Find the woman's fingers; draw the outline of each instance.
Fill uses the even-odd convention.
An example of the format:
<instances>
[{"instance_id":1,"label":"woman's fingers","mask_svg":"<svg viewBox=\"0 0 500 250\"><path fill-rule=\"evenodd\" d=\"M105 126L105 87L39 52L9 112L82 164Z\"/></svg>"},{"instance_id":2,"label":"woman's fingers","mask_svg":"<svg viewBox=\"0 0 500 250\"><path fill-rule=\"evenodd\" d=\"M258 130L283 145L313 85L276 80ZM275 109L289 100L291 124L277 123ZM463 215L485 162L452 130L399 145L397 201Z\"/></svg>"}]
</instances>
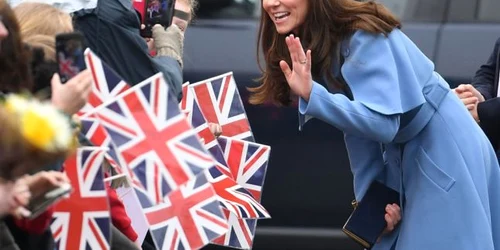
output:
<instances>
[{"instance_id":1,"label":"woman's fingers","mask_svg":"<svg viewBox=\"0 0 500 250\"><path fill-rule=\"evenodd\" d=\"M400 208L397 204L393 204L392 206L396 214L396 216L397 222L401 221L401 213Z\"/></svg>"},{"instance_id":2,"label":"woman's fingers","mask_svg":"<svg viewBox=\"0 0 500 250\"><path fill-rule=\"evenodd\" d=\"M292 63L291 67L293 68L297 65L301 65L305 66L310 69L311 67L311 55L309 51L306 53L303 48L301 43L300 38L293 36L295 35L290 35L285 38L286 45L287 45Z\"/></svg>"},{"instance_id":3,"label":"woman's fingers","mask_svg":"<svg viewBox=\"0 0 500 250\"><path fill-rule=\"evenodd\" d=\"M297 57L295 51L295 49L293 43L293 35L290 36L285 38L286 42L288 48L292 63L292 68L297 62L298 64Z\"/></svg>"},{"instance_id":4,"label":"woman's fingers","mask_svg":"<svg viewBox=\"0 0 500 250\"><path fill-rule=\"evenodd\" d=\"M312 67L312 51L310 50L308 50L306 54L307 61L306 66L307 66L306 70L310 71Z\"/></svg>"},{"instance_id":5,"label":"woman's fingers","mask_svg":"<svg viewBox=\"0 0 500 250\"><path fill-rule=\"evenodd\" d=\"M289 66L286 62L282 60L281 62L280 60L280 67L284 74L287 81L289 81L290 78L292 74L292 71Z\"/></svg>"},{"instance_id":6,"label":"woman's fingers","mask_svg":"<svg viewBox=\"0 0 500 250\"><path fill-rule=\"evenodd\" d=\"M303 62L307 60L306 53L305 53L301 43L300 38L296 37L294 42L295 44L295 48L299 62L302 64L304 64Z\"/></svg>"},{"instance_id":7,"label":"woman's fingers","mask_svg":"<svg viewBox=\"0 0 500 250\"><path fill-rule=\"evenodd\" d=\"M389 205L388 208L387 212L388 212L392 220L393 226L394 226L398 223L399 219L398 213L397 212L393 205Z\"/></svg>"}]
</instances>

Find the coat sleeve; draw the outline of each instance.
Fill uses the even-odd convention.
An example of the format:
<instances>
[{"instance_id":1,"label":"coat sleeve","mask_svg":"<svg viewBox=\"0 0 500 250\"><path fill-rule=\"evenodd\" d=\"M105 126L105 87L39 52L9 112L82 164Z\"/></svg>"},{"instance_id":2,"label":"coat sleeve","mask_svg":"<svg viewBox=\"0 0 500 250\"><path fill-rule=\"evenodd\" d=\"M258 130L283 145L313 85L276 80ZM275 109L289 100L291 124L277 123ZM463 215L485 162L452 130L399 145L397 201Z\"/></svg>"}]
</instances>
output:
<instances>
[{"instance_id":1,"label":"coat sleeve","mask_svg":"<svg viewBox=\"0 0 500 250\"><path fill-rule=\"evenodd\" d=\"M183 94L182 91L182 85L183 81L182 70L179 64L173 57L163 56L156 56L152 58L155 66L156 66L159 72L162 72L171 90L170 92L176 97L179 103L182 99Z\"/></svg>"},{"instance_id":2,"label":"coat sleeve","mask_svg":"<svg viewBox=\"0 0 500 250\"><path fill-rule=\"evenodd\" d=\"M348 155L352 173L353 173L353 184L356 200L361 201L373 180L377 180L396 190L399 190L399 178L398 174L392 175L392 171L386 167L382 146L383 144L350 134L345 134L344 138L346 146L348 149Z\"/></svg>"},{"instance_id":3,"label":"coat sleeve","mask_svg":"<svg viewBox=\"0 0 500 250\"><path fill-rule=\"evenodd\" d=\"M299 102L299 112L303 115L312 116L330 124L347 133L371 139L371 140L386 143L391 142L397 133L399 126L399 115L384 115L368 108L359 101L351 101L342 94L331 94L322 86L314 81L310 98L308 103L301 98Z\"/></svg>"},{"instance_id":4,"label":"coat sleeve","mask_svg":"<svg viewBox=\"0 0 500 250\"><path fill-rule=\"evenodd\" d=\"M500 41L500 37L496 43L494 49L487 62L481 66L475 75L472 81L472 84L487 100L496 96L496 93L494 93L495 78L495 74L497 69L497 64L499 53Z\"/></svg>"},{"instance_id":5,"label":"coat sleeve","mask_svg":"<svg viewBox=\"0 0 500 250\"><path fill-rule=\"evenodd\" d=\"M393 31L389 36L370 34L366 32L358 31L352 37L349 44L350 52L341 69L342 75L351 89L354 99L352 101L342 94L331 94L318 83L314 82L308 103L300 97L299 102L299 113L305 117L314 117L324 121L336 127L346 133L383 143L388 143L393 140L399 128L400 122L400 115L424 103L421 86L412 66L416 62L410 61L405 45L408 40L398 31ZM423 61L420 65L427 65ZM431 74L433 70L426 70Z\"/></svg>"}]
</instances>

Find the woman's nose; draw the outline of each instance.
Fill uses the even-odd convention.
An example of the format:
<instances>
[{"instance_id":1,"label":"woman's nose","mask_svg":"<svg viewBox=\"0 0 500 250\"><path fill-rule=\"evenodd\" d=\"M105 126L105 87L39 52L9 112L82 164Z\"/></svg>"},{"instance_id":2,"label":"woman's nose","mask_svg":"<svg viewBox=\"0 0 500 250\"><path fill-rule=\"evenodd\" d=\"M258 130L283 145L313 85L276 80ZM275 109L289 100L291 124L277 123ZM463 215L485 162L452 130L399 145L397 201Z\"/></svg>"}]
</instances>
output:
<instances>
[{"instance_id":1,"label":"woman's nose","mask_svg":"<svg viewBox=\"0 0 500 250\"><path fill-rule=\"evenodd\" d=\"M280 0L263 0L263 7L266 8L271 7L275 7L280 5Z\"/></svg>"}]
</instances>

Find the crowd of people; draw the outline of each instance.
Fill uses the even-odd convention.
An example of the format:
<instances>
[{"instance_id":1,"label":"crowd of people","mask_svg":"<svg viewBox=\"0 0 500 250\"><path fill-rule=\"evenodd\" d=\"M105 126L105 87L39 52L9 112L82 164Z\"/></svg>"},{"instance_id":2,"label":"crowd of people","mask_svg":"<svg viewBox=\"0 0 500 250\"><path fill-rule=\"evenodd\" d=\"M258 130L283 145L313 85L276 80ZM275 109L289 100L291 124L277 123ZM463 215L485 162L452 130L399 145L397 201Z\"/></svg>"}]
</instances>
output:
<instances>
[{"instance_id":1,"label":"crowd of people","mask_svg":"<svg viewBox=\"0 0 500 250\"><path fill-rule=\"evenodd\" d=\"M153 28L153 38L144 39L140 35L141 26L139 12L134 9L131 0L127 5L120 1L100 1L94 10L84 10L74 13L67 13L49 4L34 2L23 2L12 8L6 1L2 0L0 4L0 90L3 95L30 92L33 96L51 102L53 106L71 118L87 103L93 80L89 70L84 70L64 84L59 80L55 39L56 35L77 30L85 34L85 39L88 46L111 65L128 83L138 83L156 73L162 72L170 85L173 94L180 99L182 95L181 89L182 79L182 52L184 32L193 16L197 4L196 0L181 0L176 2L176 8L188 15L183 18L173 17L173 25L166 29L158 25ZM23 217L20 208L26 207L31 199L48 190L69 182L62 168L62 161L56 161L50 166L40 166L32 173L27 172L11 181L3 177L0 187L4 202L0 206L0 212L3 216L0 234L0 249L54 249L54 240L49 226L52 219L53 209L49 208L42 214L31 220ZM149 234L141 246L136 246L137 233L133 229L122 202L114 190L108 183L106 187L111 210L112 232L112 249L156 249ZM137 62L133 64L123 63L124 61ZM151 56L152 49L156 52L155 56ZM71 125L78 124L72 119ZM221 129L215 125L214 131Z\"/></svg>"}]
</instances>

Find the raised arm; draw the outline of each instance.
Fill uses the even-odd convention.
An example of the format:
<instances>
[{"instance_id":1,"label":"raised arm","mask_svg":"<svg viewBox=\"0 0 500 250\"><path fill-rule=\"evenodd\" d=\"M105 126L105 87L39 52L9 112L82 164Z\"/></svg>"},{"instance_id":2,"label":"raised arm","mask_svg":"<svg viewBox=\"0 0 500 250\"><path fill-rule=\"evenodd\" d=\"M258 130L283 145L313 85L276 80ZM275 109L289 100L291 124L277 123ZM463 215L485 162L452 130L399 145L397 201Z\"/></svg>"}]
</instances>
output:
<instances>
[{"instance_id":1,"label":"raised arm","mask_svg":"<svg viewBox=\"0 0 500 250\"><path fill-rule=\"evenodd\" d=\"M313 116L336 127L346 133L364 137L377 142L388 143L392 141L398 131L399 125L399 115L384 115L369 109L362 103L358 101L351 101L342 94L330 94L324 87L317 83L313 83L313 86L308 103L302 97L299 102L299 110L300 114Z\"/></svg>"},{"instance_id":2,"label":"raised arm","mask_svg":"<svg viewBox=\"0 0 500 250\"><path fill-rule=\"evenodd\" d=\"M433 72L431 62L422 62L418 69L414 69L410 57L415 55L409 55L404 44L408 42L407 38L398 30L392 32L388 37L357 31L351 39L349 47L350 51L341 69L342 75L351 89L354 99L352 101L340 94L332 94L319 84L314 82L310 85L312 90L305 95L299 95L299 111L301 115L316 117L338 128L346 133L367 138L378 142L387 143L393 140L400 126L400 115L426 102L422 94L421 79L429 76L420 77L421 72L428 72L428 76Z\"/></svg>"}]
</instances>

